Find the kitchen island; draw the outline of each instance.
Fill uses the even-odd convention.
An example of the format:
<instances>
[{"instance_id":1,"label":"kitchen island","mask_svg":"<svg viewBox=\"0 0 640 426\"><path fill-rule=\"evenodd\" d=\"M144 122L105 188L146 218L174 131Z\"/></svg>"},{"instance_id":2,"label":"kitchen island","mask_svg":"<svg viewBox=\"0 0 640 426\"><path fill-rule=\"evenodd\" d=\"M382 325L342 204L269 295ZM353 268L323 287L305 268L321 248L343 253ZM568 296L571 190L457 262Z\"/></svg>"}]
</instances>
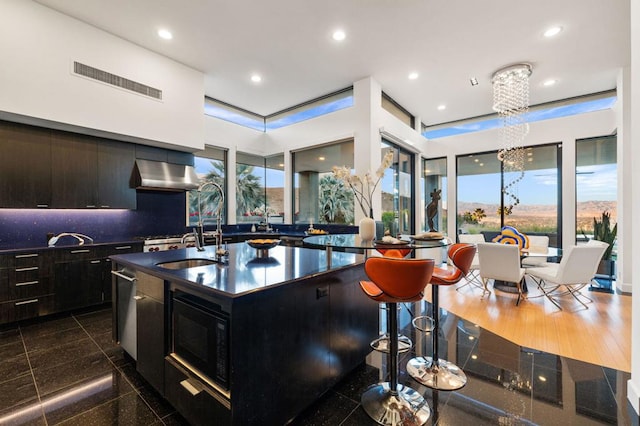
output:
<instances>
[{"instance_id":1,"label":"kitchen island","mask_svg":"<svg viewBox=\"0 0 640 426\"><path fill-rule=\"evenodd\" d=\"M244 243L229 244L228 263L215 263L215 247L206 247L204 252L192 248L159 252L113 256L114 337L137 362L137 370L192 424L287 424L362 362L370 351L369 342L378 336L378 305L363 294L357 283L365 277L361 254L334 252L329 263L326 251L295 247L277 246L266 251L253 248Z\"/></svg>"}]
</instances>

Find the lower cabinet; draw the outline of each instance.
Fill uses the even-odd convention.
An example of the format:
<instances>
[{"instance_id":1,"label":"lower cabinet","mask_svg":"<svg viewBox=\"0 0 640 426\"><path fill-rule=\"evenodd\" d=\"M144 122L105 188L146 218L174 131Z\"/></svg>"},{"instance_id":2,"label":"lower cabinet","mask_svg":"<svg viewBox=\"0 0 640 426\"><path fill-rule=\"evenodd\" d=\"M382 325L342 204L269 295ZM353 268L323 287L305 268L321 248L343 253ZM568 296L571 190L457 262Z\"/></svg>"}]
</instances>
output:
<instances>
[{"instance_id":1,"label":"lower cabinet","mask_svg":"<svg viewBox=\"0 0 640 426\"><path fill-rule=\"evenodd\" d=\"M174 407L191 425L231 425L231 414L229 401L214 393L198 378L179 365L169 357L164 358L165 367L165 397Z\"/></svg>"},{"instance_id":2,"label":"lower cabinet","mask_svg":"<svg viewBox=\"0 0 640 426\"><path fill-rule=\"evenodd\" d=\"M164 280L138 272L136 276L137 282L136 299L136 324L137 346L137 357L136 370L160 393L164 393L164 359L166 344L164 292Z\"/></svg>"},{"instance_id":3,"label":"lower cabinet","mask_svg":"<svg viewBox=\"0 0 640 426\"><path fill-rule=\"evenodd\" d=\"M53 290L51 282L50 254L45 250L28 252L18 252L13 254L0 256L0 323L7 323L49 314L55 311L53 299Z\"/></svg>"},{"instance_id":4,"label":"lower cabinet","mask_svg":"<svg viewBox=\"0 0 640 426\"><path fill-rule=\"evenodd\" d=\"M58 312L92 306L111 301L111 263L108 256L142 251L142 246L138 244L127 244L123 245L87 246L78 246L67 248L59 248L54 251L54 271L55 307Z\"/></svg>"},{"instance_id":5,"label":"lower cabinet","mask_svg":"<svg viewBox=\"0 0 640 426\"><path fill-rule=\"evenodd\" d=\"M56 301L56 311L65 311L103 303L103 266L97 248L73 248L57 250L55 254L54 277Z\"/></svg>"}]
</instances>

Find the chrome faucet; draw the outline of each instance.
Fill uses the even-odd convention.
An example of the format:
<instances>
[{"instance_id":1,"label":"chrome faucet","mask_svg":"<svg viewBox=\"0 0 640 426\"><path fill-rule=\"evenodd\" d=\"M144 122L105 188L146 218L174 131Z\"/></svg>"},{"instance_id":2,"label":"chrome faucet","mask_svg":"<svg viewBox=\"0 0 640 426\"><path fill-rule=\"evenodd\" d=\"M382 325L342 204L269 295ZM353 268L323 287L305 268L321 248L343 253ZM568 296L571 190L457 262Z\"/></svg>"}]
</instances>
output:
<instances>
[{"instance_id":1,"label":"chrome faucet","mask_svg":"<svg viewBox=\"0 0 640 426\"><path fill-rule=\"evenodd\" d=\"M201 184L197 189L198 197L198 220L197 229L194 227L194 233L196 237L196 247L198 251L204 251L205 244L204 239L205 233L202 218L202 210L201 193L206 187L211 186L218 190L220 194L220 198L217 209L215 210L216 220L216 229L215 233L216 245L216 259L219 263L224 261L224 257L228 255L228 251L222 247L221 211L224 205L224 193L222 188L218 183L208 181Z\"/></svg>"},{"instance_id":2,"label":"chrome faucet","mask_svg":"<svg viewBox=\"0 0 640 426\"><path fill-rule=\"evenodd\" d=\"M59 239L66 236L74 237L79 241L78 245L84 245L87 240L91 243L94 242L93 238L83 234L77 233L70 233L64 232L52 237L48 241L48 246L51 247L55 246Z\"/></svg>"}]
</instances>

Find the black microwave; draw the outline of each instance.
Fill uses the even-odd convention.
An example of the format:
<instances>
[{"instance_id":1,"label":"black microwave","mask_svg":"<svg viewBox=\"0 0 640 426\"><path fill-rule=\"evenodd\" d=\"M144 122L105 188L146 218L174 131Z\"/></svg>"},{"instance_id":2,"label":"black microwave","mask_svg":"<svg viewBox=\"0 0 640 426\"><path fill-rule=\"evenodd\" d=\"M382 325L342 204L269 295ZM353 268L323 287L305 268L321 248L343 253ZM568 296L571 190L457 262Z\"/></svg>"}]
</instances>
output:
<instances>
[{"instance_id":1,"label":"black microwave","mask_svg":"<svg viewBox=\"0 0 640 426\"><path fill-rule=\"evenodd\" d=\"M196 296L185 293L174 293L172 300L172 352L187 363L187 368L192 367L218 385L227 390L229 385L229 353L230 325L229 315L221 310L220 306Z\"/></svg>"}]
</instances>

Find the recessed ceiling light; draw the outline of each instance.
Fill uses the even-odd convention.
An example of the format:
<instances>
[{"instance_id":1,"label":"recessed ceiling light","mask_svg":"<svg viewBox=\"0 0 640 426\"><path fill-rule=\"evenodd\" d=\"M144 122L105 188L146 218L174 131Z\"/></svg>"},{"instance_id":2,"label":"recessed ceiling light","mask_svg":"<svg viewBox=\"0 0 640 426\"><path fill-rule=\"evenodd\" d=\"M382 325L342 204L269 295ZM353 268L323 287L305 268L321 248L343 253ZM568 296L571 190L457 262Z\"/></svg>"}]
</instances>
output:
<instances>
[{"instance_id":1,"label":"recessed ceiling light","mask_svg":"<svg viewBox=\"0 0 640 426\"><path fill-rule=\"evenodd\" d=\"M257 83L261 82L262 78L260 75L256 74L255 74L251 76L251 81L255 83Z\"/></svg>"},{"instance_id":2,"label":"recessed ceiling light","mask_svg":"<svg viewBox=\"0 0 640 426\"><path fill-rule=\"evenodd\" d=\"M544 33L544 36L548 38L551 37L552 37L558 34L562 31L562 27L558 26L548 28Z\"/></svg>"},{"instance_id":3,"label":"recessed ceiling light","mask_svg":"<svg viewBox=\"0 0 640 426\"><path fill-rule=\"evenodd\" d=\"M318 160L323 161L325 161L326 158L324 156L320 156L319 158L318 156Z\"/></svg>"},{"instance_id":4,"label":"recessed ceiling light","mask_svg":"<svg viewBox=\"0 0 640 426\"><path fill-rule=\"evenodd\" d=\"M419 76L420 75L416 72L411 72L408 76L408 77L410 80L414 80L418 78Z\"/></svg>"},{"instance_id":5,"label":"recessed ceiling light","mask_svg":"<svg viewBox=\"0 0 640 426\"><path fill-rule=\"evenodd\" d=\"M344 31L342 30L335 30L332 36L334 40L339 41L343 41L346 37L346 35Z\"/></svg>"},{"instance_id":6,"label":"recessed ceiling light","mask_svg":"<svg viewBox=\"0 0 640 426\"><path fill-rule=\"evenodd\" d=\"M171 40L173 37L172 33L169 30L165 29L159 29L157 33L160 38L167 40Z\"/></svg>"},{"instance_id":7,"label":"recessed ceiling light","mask_svg":"<svg viewBox=\"0 0 640 426\"><path fill-rule=\"evenodd\" d=\"M446 109L446 105L442 104L440 105L436 108L440 111L442 111Z\"/></svg>"},{"instance_id":8,"label":"recessed ceiling light","mask_svg":"<svg viewBox=\"0 0 640 426\"><path fill-rule=\"evenodd\" d=\"M550 79L543 82L543 85L548 87L556 84L557 80L553 79Z\"/></svg>"}]
</instances>

